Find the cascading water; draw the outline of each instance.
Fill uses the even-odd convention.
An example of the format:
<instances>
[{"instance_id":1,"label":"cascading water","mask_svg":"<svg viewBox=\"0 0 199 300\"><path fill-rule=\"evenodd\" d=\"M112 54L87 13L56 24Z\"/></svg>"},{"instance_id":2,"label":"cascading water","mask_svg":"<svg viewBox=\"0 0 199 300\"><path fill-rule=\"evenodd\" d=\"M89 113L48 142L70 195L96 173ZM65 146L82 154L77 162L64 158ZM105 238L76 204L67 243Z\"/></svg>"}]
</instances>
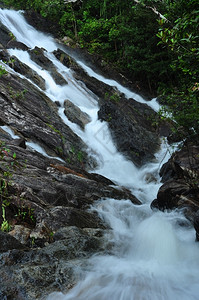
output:
<instances>
[{"instance_id":1,"label":"cascading water","mask_svg":"<svg viewBox=\"0 0 199 300\"><path fill-rule=\"evenodd\" d=\"M99 162L99 166L96 172L109 178L119 184L129 188L144 204L140 206L135 206L129 201L108 199L97 202L92 209L98 212L101 217L113 229L107 238L114 246L110 254L94 256L89 261L87 271L83 273L84 279L65 295L61 293L54 293L48 296L48 300L152 300L197 300L199 288L199 251L198 246L194 241L195 237L194 230L188 226L181 227L180 224L188 222L179 212L165 213L151 211L149 204L156 196L160 184L158 174L160 162L167 160L169 155L164 156L166 150L163 143L161 150L156 155L156 161L150 163L139 169L118 152L112 141L107 124L97 119L98 106L96 97L82 85L79 85L73 77L71 71L60 63L50 52L58 48L52 38L38 32L26 23L20 12L0 9L0 18L2 22L15 36L17 40L32 48L36 46L42 47L49 51L46 54L56 67L59 73L67 80L68 84L64 86L56 85L50 74L31 60L27 52L15 49L9 50L10 54L15 56L36 71L46 82L46 94L53 101L59 100L61 105L59 113L62 118L76 134L80 136L88 146L95 151ZM83 132L76 124L70 122L63 113L63 103L66 98L72 102L89 115L91 120ZM77 62L91 75L108 84L115 86L129 98L133 98L142 103L146 103L157 110L159 106L154 99L148 102L131 92L114 81L106 79L96 73L82 62ZM157 180L147 183L145 177L150 172Z\"/></svg>"}]
</instances>

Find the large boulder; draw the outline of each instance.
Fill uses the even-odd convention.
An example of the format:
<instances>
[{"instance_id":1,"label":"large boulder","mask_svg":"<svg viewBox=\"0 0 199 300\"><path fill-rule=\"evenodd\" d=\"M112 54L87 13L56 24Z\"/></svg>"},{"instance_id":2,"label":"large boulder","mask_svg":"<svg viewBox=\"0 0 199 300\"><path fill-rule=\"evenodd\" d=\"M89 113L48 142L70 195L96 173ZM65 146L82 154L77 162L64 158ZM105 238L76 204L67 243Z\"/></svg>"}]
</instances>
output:
<instances>
[{"instance_id":1,"label":"large boulder","mask_svg":"<svg viewBox=\"0 0 199 300\"><path fill-rule=\"evenodd\" d=\"M111 131L113 138L118 150L124 154L139 166L154 158L154 154L157 150L159 146L159 139L157 133L152 125L152 121L154 114L153 110L146 105L138 103L132 99L127 100L119 95L115 92L115 97L110 97L111 101L102 101L101 107L98 113L99 119L103 120L107 122Z\"/></svg>"},{"instance_id":2,"label":"large boulder","mask_svg":"<svg viewBox=\"0 0 199 300\"><path fill-rule=\"evenodd\" d=\"M175 152L166 164L163 165L160 171L160 174L164 183L160 188L158 192L157 198L151 204L152 209L156 208L162 210L183 209L185 215L191 222L194 226L196 230L196 237L199 241L199 188L198 180L199 176L199 146L194 144L188 141L182 148L181 150Z\"/></svg>"},{"instance_id":3,"label":"large boulder","mask_svg":"<svg viewBox=\"0 0 199 300\"><path fill-rule=\"evenodd\" d=\"M76 270L85 264L84 260L97 251L103 252L105 250L104 243L104 239L100 230L84 230L73 227L64 227L54 234L54 242L46 245L45 247L38 249L34 248L34 242L29 250L25 252L21 250L11 250L1 254L0 265L0 284L1 288L0 295L0 299L27 300L38 299L42 299L53 291L60 291L65 292L75 284L80 276Z\"/></svg>"}]
</instances>

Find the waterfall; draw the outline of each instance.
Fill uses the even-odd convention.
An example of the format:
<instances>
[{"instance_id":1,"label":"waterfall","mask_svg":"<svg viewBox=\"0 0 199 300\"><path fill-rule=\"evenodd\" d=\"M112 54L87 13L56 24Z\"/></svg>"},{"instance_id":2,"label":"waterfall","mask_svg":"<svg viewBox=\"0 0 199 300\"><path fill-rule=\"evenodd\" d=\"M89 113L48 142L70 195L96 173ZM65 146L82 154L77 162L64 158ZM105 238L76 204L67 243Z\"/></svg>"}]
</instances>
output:
<instances>
[{"instance_id":1,"label":"waterfall","mask_svg":"<svg viewBox=\"0 0 199 300\"><path fill-rule=\"evenodd\" d=\"M26 51L10 49L9 53L15 56L34 70L45 80L46 86L45 94L53 101L60 100L59 114L63 120L96 154L98 161L98 166L95 172L104 175L120 185L127 187L144 203L137 207L127 200L106 199L98 202L92 207L112 229L106 238L114 244L113 250L108 255L98 255L89 259L87 271L82 272L83 279L71 290L66 295L55 292L48 296L47 300L164 300L197 300L199 288L199 253L198 245L194 242L195 234L192 228L179 226L180 222L185 220L184 216L179 212L164 213L151 211L150 202L154 199L161 184L158 174L160 164L168 159L167 146L164 142L156 156L156 160L138 168L130 161L118 152L113 142L106 122L99 121L97 117L98 107L97 97L83 85L79 84L73 76L71 70L61 64L51 52L58 48L53 38L37 31L25 22L22 12L0 9L0 18L2 23L13 33L17 40L32 48L36 46L41 47L47 50L46 55L56 67L58 71L66 80L68 84L63 86L57 85L48 71L44 70L34 62ZM155 99L147 102L138 95L133 93L113 80L107 79L97 73L81 61L76 61L88 74L112 86L116 86L128 98L133 98L137 101L151 106L154 110L158 110L158 104ZM89 115L91 121L86 127L84 132L78 125L70 122L64 114L64 99L68 99ZM146 177L149 172L157 179L147 183ZM42 151L38 147L36 151Z\"/></svg>"}]
</instances>

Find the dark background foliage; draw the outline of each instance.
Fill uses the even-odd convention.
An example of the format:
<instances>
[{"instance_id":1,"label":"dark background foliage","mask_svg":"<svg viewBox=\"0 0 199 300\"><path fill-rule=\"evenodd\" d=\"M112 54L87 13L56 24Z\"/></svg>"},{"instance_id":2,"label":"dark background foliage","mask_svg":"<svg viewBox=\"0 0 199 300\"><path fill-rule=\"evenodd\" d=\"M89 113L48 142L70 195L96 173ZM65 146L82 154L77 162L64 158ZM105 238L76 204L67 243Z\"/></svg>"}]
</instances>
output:
<instances>
[{"instance_id":1,"label":"dark background foliage","mask_svg":"<svg viewBox=\"0 0 199 300\"><path fill-rule=\"evenodd\" d=\"M142 0L138 1L128 0L85 0L68 3L62 0L52 0L48 1L36 0L3 0L6 5L20 9L34 10L49 21L60 37L68 36L75 40L81 48L85 48L91 53L100 55L106 63L111 63L113 67L132 81L136 81L153 95L164 95L164 101L167 106L162 110L168 115L171 111L176 123L175 130L179 132L179 128L183 127L183 135L197 135L199 131L199 105L198 101L199 87L198 77L199 63L198 29L199 19L198 0ZM166 22L162 17L166 18Z\"/></svg>"}]
</instances>

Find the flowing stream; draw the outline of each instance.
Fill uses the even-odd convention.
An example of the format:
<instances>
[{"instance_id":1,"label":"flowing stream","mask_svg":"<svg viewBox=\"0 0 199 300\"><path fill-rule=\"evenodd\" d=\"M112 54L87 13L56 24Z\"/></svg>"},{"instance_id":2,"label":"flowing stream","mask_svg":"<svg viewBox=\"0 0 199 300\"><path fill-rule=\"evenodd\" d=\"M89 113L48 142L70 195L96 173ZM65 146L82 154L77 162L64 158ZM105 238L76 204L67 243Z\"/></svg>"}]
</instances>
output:
<instances>
[{"instance_id":1,"label":"flowing stream","mask_svg":"<svg viewBox=\"0 0 199 300\"><path fill-rule=\"evenodd\" d=\"M154 199L161 184L158 174L161 163L165 162L169 157L166 144L162 142L162 147L156 155L156 160L138 169L135 165L118 152L112 140L107 124L97 119L98 106L97 97L85 87L74 79L71 70L61 64L51 52L59 47L52 38L37 31L26 23L21 12L0 9L0 20L14 35L16 39L31 48L38 46L47 50L46 55L53 63L61 75L67 80L68 84L64 86L57 86L48 71L44 70L30 59L29 55L26 51L10 49L9 53L16 56L20 60L29 66L45 79L46 87L45 93L52 101L60 101L59 114L67 125L95 152L99 165L94 171L107 177L115 182L132 190L132 193L142 201L143 205L135 206L128 200L105 199L98 202L92 209L98 212L103 219L113 230L106 238L114 245L111 254L95 256L89 259L87 270L82 271L82 280L71 290L66 295L56 292L48 296L48 300L179 300L199 300L199 251L198 246L195 242L195 232L180 212L163 213L159 212L153 212L150 208L150 203ZM154 98L148 102L113 80L107 79L98 74L83 62L78 60L78 62L88 74L110 85L114 86L128 98L133 98L137 101L151 106L154 110L158 110L158 104ZM64 99L68 99L89 115L91 120L84 131L77 125L70 122L64 114ZM153 176L155 180L147 182L148 174ZM35 146L36 150L42 152L40 148ZM9 133L9 128L5 128Z\"/></svg>"}]
</instances>

